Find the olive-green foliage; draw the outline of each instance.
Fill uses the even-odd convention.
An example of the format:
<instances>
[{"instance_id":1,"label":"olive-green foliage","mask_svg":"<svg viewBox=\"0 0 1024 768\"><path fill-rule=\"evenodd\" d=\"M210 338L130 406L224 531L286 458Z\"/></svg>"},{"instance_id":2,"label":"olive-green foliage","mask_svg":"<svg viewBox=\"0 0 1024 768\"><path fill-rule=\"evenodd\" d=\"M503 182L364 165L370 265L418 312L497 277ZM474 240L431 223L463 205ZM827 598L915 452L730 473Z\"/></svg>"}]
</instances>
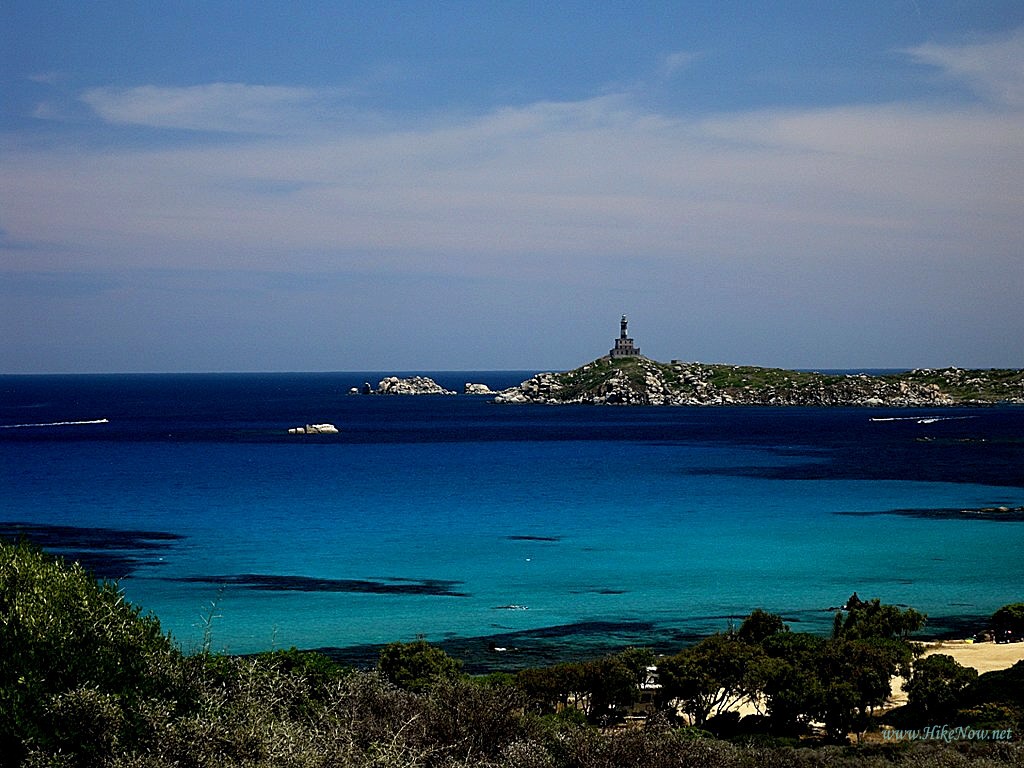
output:
<instances>
[{"instance_id":1,"label":"olive-green foliage","mask_svg":"<svg viewBox=\"0 0 1024 768\"><path fill-rule=\"evenodd\" d=\"M912 649L902 641L877 638L863 639L834 639L826 642L818 662L818 671L823 700L816 716L824 723L829 736L841 742L849 732L861 733L870 726L873 710L883 704L891 694L891 678L907 668L912 657Z\"/></svg>"},{"instance_id":2,"label":"olive-green foliage","mask_svg":"<svg viewBox=\"0 0 1024 768\"><path fill-rule=\"evenodd\" d=\"M759 644L769 637L778 633L789 631L781 616L769 612L759 608L754 610L745 618L737 632L737 638L743 642Z\"/></svg>"},{"instance_id":3,"label":"olive-green foliage","mask_svg":"<svg viewBox=\"0 0 1024 768\"><path fill-rule=\"evenodd\" d=\"M566 768L681 768L709 768L721 766L738 766L739 750L729 744L705 737L695 736L689 729L652 727L641 729L628 729L613 733L602 733L596 730L578 728L564 733L561 738L551 743L549 749L553 762L547 764Z\"/></svg>"},{"instance_id":4,"label":"olive-green foliage","mask_svg":"<svg viewBox=\"0 0 1024 768\"><path fill-rule=\"evenodd\" d=\"M637 673L627 665L626 661L617 655L609 655L587 662L583 666L583 680L587 697L586 713L591 720L597 722L606 722L615 718L618 710L633 703L638 697L638 686Z\"/></svg>"},{"instance_id":5,"label":"olive-green foliage","mask_svg":"<svg viewBox=\"0 0 1024 768\"><path fill-rule=\"evenodd\" d=\"M764 639L761 644L766 656L759 667L760 687L766 703L765 708L771 719L771 725L773 733L785 735L802 733L820 709L823 693L818 661L826 641L819 637L804 633L777 633Z\"/></svg>"},{"instance_id":6,"label":"olive-green foliage","mask_svg":"<svg viewBox=\"0 0 1024 768\"><path fill-rule=\"evenodd\" d=\"M1015 603L1001 606L993 615L991 621L993 629L998 633L1011 632L1015 635L1018 640L1024 637L1024 603Z\"/></svg>"},{"instance_id":7,"label":"olive-green foliage","mask_svg":"<svg viewBox=\"0 0 1024 768\"><path fill-rule=\"evenodd\" d=\"M6 755L21 754L28 745L60 745L67 741L98 740L101 744L127 737L138 724L134 711L138 703L174 686L167 674L178 655L157 621L126 602L115 584L95 581L79 564L66 565L26 543L0 545L0 752Z\"/></svg>"},{"instance_id":8,"label":"olive-green foliage","mask_svg":"<svg viewBox=\"0 0 1024 768\"><path fill-rule=\"evenodd\" d=\"M963 706L957 717L958 722L978 727L1003 728L1013 728L1016 733L1024 733L1024 660L1007 669L994 671L980 675L964 692L961 699Z\"/></svg>"},{"instance_id":9,"label":"olive-green foliage","mask_svg":"<svg viewBox=\"0 0 1024 768\"><path fill-rule=\"evenodd\" d=\"M540 714L553 714L583 700L586 695L586 685L583 665L579 663L564 663L542 668L529 668L519 671L516 675L516 686L526 694L532 710Z\"/></svg>"},{"instance_id":10,"label":"olive-green foliage","mask_svg":"<svg viewBox=\"0 0 1024 768\"><path fill-rule=\"evenodd\" d=\"M636 702L647 673L647 667L653 665L654 655L647 649L628 648L621 652L581 662L557 664L549 667L522 670L515 676L515 684L525 695L531 711L541 714L553 714L571 707L579 709L590 721L603 723L616 718L624 708Z\"/></svg>"},{"instance_id":11,"label":"olive-green foliage","mask_svg":"<svg viewBox=\"0 0 1024 768\"><path fill-rule=\"evenodd\" d=\"M694 724L725 735L739 730L738 719L725 716L743 699L754 702L767 713L772 732L778 735L799 734L813 721L823 722L830 737L841 741L848 732L862 732L869 726L874 709L883 704L890 694L891 676L908 670L914 651L906 641L892 638L918 622L913 615L873 601L856 610L848 628L840 622L838 637L828 640L806 634L789 632L781 618L763 611L752 612L735 634L715 635L659 663L663 699L676 702ZM764 728L762 720L748 727Z\"/></svg>"},{"instance_id":12,"label":"olive-green foliage","mask_svg":"<svg viewBox=\"0 0 1024 768\"><path fill-rule=\"evenodd\" d=\"M332 689L332 685L352 673L351 669L332 660L322 653L292 649L276 651L259 654L256 658L260 663L294 679L302 679L317 703ZM208 656L211 662L222 657ZM310 701L308 705L312 706L315 702Z\"/></svg>"},{"instance_id":13,"label":"olive-green foliage","mask_svg":"<svg viewBox=\"0 0 1024 768\"><path fill-rule=\"evenodd\" d=\"M461 662L449 656L441 649L431 645L422 638L410 643L396 642L385 646L379 654L378 669L386 678L398 687L413 691L423 691L438 682L448 680L460 674Z\"/></svg>"},{"instance_id":14,"label":"olive-green foliage","mask_svg":"<svg viewBox=\"0 0 1024 768\"><path fill-rule=\"evenodd\" d=\"M518 741L536 738L539 734L536 722L525 715L526 701L521 691L505 685L482 685L466 677L447 679L435 685L423 699L427 732L425 747L437 750L445 750L454 755L473 755L475 759L496 758L503 748Z\"/></svg>"},{"instance_id":15,"label":"olive-green foliage","mask_svg":"<svg viewBox=\"0 0 1024 768\"><path fill-rule=\"evenodd\" d=\"M756 695L760 677L754 678L755 671L760 670L763 653L759 646L739 640L736 636L719 634L710 637L670 658L665 659L658 666L663 698L677 699L694 724L701 727L711 715L721 714L740 702L743 698Z\"/></svg>"},{"instance_id":16,"label":"olive-green foliage","mask_svg":"<svg viewBox=\"0 0 1024 768\"><path fill-rule=\"evenodd\" d=\"M910 608L903 610L895 606L882 604L879 598L866 601L861 600L854 594L847 603L847 614L844 621L841 613L837 613L832 636L849 640L870 638L903 639L922 628L926 621L926 615Z\"/></svg>"},{"instance_id":17,"label":"olive-green foliage","mask_svg":"<svg viewBox=\"0 0 1024 768\"><path fill-rule=\"evenodd\" d=\"M735 390L747 388L775 388L781 390L796 390L816 385L831 385L837 383L841 377L809 372L747 366L709 365L704 368L710 373L709 380L716 386L725 390Z\"/></svg>"},{"instance_id":18,"label":"olive-green foliage","mask_svg":"<svg viewBox=\"0 0 1024 768\"><path fill-rule=\"evenodd\" d=\"M923 721L935 723L944 722L953 716L965 699L968 688L977 679L978 674L975 669L962 666L951 656L944 654L935 654L918 660L914 665L913 675L905 687L908 697L908 707L911 713Z\"/></svg>"},{"instance_id":19,"label":"olive-green foliage","mask_svg":"<svg viewBox=\"0 0 1024 768\"><path fill-rule=\"evenodd\" d=\"M971 687L971 695L974 701L982 700L1003 702L1024 708L1024 661L1019 661L1010 668L986 673L980 676Z\"/></svg>"}]
</instances>

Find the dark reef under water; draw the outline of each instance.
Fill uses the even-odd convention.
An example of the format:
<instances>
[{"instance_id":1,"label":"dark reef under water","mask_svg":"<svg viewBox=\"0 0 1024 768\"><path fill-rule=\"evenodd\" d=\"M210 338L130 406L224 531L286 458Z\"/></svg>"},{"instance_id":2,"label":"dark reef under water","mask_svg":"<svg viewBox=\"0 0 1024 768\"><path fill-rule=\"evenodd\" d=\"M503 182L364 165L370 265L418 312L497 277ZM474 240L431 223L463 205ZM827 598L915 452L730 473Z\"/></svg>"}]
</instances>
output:
<instances>
[{"instance_id":1,"label":"dark reef under water","mask_svg":"<svg viewBox=\"0 0 1024 768\"><path fill-rule=\"evenodd\" d=\"M90 527L7 521L0 521L0 539L11 541L26 540L53 554L79 563L99 579L116 580L127 577L143 566L158 566L163 562L159 553L168 551L187 537L164 531L126 530L104 527Z\"/></svg>"}]
</instances>

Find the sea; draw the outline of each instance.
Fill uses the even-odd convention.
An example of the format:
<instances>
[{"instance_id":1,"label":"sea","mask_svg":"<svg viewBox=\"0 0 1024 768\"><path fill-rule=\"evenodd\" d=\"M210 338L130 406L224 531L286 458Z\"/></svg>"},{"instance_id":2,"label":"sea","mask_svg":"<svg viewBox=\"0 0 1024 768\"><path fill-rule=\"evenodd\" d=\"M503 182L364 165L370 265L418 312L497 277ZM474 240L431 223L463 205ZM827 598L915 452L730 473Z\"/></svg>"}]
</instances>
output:
<instances>
[{"instance_id":1,"label":"sea","mask_svg":"<svg viewBox=\"0 0 1024 768\"><path fill-rule=\"evenodd\" d=\"M510 669L584 658L634 645L670 653L704 636L737 626L755 607L781 614L794 631L828 633L835 612L853 593L925 612L928 636L968 636L1000 605L1024 599L1024 408L1006 405L933 409L498 405L488 396L383 396L350 393L396 372L0 376L0 537L29 539L119 585L130 602L156 617L182 650L246 654L284 648L321 649L350 664L371 666L382 644L424 638L462 659L470 671ZM419 372L460 393L467 381L501 389L527 379L534 371ZM310 423L333 423L338 434L292 435L287 430Z\"/></svg>"}]
</instances>

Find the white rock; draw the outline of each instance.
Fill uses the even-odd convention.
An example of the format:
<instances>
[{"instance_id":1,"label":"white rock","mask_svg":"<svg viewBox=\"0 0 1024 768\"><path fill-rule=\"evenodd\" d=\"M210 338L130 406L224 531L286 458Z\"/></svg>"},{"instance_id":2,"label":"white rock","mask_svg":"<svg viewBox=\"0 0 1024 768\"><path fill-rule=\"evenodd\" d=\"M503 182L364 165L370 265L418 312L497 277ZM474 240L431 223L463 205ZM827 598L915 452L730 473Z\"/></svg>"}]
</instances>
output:
<instances>
[{"instance_id":1,"label":"white rock","mask_svg":"<svg viewBox=\"0 0 1024 768\"><path fill-rule=\"evenodd\" d=\"M380 381L376 393L381 394L408 395L435 394L452 395L456 393L442 387L429 377L417 376L406 378L400 378L396 376L391 376Z\"/></svg>"},{"instance_id":2,"label":"white rock","mask_svg":"<svg viewBox=\"0 0 1024 768\"><path fill-rule=\"evenodd\" d=\"M335 425L327 423L321 424L308 424L304 426L289 429L287 434L337 434L339 431Z\"/></svg>"}]
</instances>

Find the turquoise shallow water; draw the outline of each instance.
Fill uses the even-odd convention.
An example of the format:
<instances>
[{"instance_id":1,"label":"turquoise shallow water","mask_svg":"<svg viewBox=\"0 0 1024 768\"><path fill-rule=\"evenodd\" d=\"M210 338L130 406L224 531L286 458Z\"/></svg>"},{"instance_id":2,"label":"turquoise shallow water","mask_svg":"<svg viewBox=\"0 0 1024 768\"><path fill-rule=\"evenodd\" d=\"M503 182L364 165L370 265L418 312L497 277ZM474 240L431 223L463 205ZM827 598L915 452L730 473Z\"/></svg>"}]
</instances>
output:
<instances>
[{"instance_id":1,"label":"turquoise shallow water","mask_svg":"<svg viewBox=\"0 0 1024 768\"><path fill-rule=\"evenodd\" d=\"M926 611L934 632L960 629L959 619L982 617L1008 601L1020 600L1024 522L964 515L959 510L1024 505L1024 410L1008 408L924 412L810 409L700 409L498 406L474 397L360 397L345 392L373 374L295 374L274 376L0 377L0 483L5 531L21 530L121 581L128 598L156 614L186 650L201 646L209 617L214 648L245 653L276 647L329 647L358 659L371 645L421 636L445 643L484 666L569 657L626 642L668 648L725 627L758 606L779 612L801 628L827 632L833 608L854 592ZM343 430L336 436L290 439L287 426L331 420ZM498 386L520 380L519 373L451 375ZM16 427L103 419L106 423Z\"/></svg>"}]
</instances>

